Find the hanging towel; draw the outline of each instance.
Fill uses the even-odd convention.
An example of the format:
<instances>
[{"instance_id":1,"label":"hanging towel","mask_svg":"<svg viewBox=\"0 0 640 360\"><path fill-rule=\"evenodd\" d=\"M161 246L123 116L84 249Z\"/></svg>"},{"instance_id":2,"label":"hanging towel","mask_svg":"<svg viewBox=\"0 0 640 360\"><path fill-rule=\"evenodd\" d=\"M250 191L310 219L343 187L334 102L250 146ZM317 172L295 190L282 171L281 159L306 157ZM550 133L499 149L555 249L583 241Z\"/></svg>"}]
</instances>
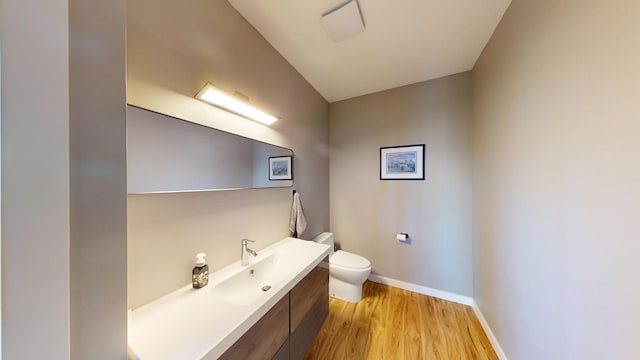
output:
<instances>
[{"instance_id":1,"label":"hanging towel","mask_svg":"<svg viewBox=\"0 0 640 360\"><path fill-rule=\"evenodd\" d=\"M305 230L307 226L307 222L304 214L298 191L293 194L293 200L290 218L289 230L292 237L299 237Z\"/></svg>"}]
</instances>

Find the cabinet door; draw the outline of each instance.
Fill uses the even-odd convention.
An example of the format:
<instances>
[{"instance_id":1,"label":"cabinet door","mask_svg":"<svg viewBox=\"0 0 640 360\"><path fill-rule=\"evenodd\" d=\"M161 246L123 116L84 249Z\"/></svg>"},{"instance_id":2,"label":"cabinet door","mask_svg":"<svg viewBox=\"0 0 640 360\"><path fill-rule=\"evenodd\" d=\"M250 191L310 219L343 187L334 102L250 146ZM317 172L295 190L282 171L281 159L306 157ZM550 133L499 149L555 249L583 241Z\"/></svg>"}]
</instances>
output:
<instances>
[{"instance_id":1,"label":"cabinet door","mask_svg":"<svg viewBox=\"0 0 640 360\"><path fill-rule=\"evenodd\" d=\"M329 274L328 269L317 267L302 280L290 293L291 308L291 318L290 359L303 359L314 340L328 314L329 308L329 292L328 288Z\"/></svg>"},{"instance_id":2,"label":"cabinet door","mask_svg":"<svg viewBox=\"0 0 640 360\"><path fill-rule=\"evenodd\" d=\"M271 360L289 360L290 358L290 348L289 339L287 339L280 349L274 356Z\"/></svg>"},{"instance_id":3,"label":"cabinet door","mask_svg":"<svg viewBox=\"0 0 640 360\"><path fill-rule=\"evenodd\" d=\"M247 360L263 360L272 359L278 352L288 339L289 333L289 294L287 294L233 345L219 358L221 359L236 360L240 359Z\"/></svg>"}]
</instances>

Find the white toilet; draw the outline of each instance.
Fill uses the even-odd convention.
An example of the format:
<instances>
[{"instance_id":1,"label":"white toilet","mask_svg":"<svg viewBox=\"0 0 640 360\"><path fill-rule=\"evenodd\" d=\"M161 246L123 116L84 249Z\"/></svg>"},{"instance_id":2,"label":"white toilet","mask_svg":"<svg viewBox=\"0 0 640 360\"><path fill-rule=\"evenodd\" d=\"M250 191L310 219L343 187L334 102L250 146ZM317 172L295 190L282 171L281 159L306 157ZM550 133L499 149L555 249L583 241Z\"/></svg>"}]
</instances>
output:
<instances>
[{"instance_id":1,"label":"white toilet","mask_svg":"<svg viewBox=\"0 0 640 360\"><path fill-rule=\"evenodd\" d=\"M371 271L371 265L370 261L361 256L340 250L334 252L334 238L333 233L325 232L312 239L314 242L331 245L331 251L329 261L329 271L330 275L329 282L329 292L330 296L349 302L357 302L361 300L362 296L362 287L364 282L367 278Z\"/></svg>"}]
</instances>

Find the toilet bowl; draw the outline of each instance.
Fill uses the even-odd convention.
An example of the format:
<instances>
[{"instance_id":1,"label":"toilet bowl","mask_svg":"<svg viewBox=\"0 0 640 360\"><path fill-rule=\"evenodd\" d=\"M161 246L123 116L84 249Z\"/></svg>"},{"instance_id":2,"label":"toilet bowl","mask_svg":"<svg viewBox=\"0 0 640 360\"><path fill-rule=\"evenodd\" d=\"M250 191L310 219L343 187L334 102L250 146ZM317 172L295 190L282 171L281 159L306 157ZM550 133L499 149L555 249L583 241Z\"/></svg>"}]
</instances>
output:
<instances>
[{"instance_id":1,"label":"toilet bowl","mask_svg":"<svg viewBox=\"0 0 640 360\"><path fill-rule=\"evenodd\" d=\"M340 250L334 252L334 238L333 233L328 232L324 232L311 240L315 242L330 245L331 249L329 260L329 292L330 296L349 302L357 302L361 300L362 296L362 285L367 278L371 271L371 265L370 261L361 256Z\"/></svg>"}]
</instances>

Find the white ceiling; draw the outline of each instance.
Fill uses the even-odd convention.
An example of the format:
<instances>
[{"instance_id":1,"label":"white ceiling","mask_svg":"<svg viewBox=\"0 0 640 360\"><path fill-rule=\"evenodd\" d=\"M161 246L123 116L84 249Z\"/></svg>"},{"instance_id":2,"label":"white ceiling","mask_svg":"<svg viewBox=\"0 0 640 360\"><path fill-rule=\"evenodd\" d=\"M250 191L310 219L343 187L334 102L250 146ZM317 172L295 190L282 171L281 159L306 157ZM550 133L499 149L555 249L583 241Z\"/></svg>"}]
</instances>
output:
<instances>
[{"instance_id":1,"label":"white ceiling","mask_svg":"<svg viewBox=\"0 0 640 360\"><path fill-rule=\"evenodd\" d=\"M327 101L331 102L436 78L472 69L481 52L512 0L358 0L365 24L365 30L351 38L338 43L333 42L325 32L320 21L322 14L348 0L228 0L263 36L266 40L286 58Z\"/></svg>"}]
</instances>

